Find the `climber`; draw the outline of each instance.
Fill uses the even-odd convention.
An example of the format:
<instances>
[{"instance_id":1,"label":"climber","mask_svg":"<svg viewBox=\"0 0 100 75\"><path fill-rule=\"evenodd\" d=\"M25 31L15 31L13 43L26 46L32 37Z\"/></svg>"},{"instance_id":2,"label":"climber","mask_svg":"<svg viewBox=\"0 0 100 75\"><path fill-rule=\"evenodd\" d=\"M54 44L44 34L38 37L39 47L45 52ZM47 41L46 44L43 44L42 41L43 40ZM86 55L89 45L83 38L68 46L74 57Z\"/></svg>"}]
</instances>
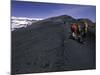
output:
<instances>
[{"instance_id":1,"label":"climber","mask_svg":"<svg viewBox=\"0 0 100 75\"><path fill-rule=\"evenodd\" d=\"M71 24L71 28L72 36L74 39L77 39L77 35L78 25L76 23L72 23L74 24Z\"/></svg>"},{"instance_id":2,"label":"climber","mask_svg":"<svg viewBox=\"0 0 100 75\"><path fill-rule=\"evenodd\" d=\"M71 32L73 39L74 39L78 40L83 43L83 35L84 37L87 33L88 29L88 24L85 22L82 22L78 23L72 23L71 26L71 30L72 34Z\"/></svg>"}]
</instances>

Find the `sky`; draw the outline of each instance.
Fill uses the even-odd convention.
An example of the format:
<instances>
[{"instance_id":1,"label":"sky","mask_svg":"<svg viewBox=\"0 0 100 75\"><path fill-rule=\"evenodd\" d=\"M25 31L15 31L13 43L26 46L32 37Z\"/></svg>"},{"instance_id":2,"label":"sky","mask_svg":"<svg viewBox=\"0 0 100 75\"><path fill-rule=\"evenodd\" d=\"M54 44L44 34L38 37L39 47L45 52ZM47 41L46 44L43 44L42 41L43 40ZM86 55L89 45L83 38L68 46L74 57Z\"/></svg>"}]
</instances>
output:
<instances>
[{"instance_id":1,"label":"sky","mask_svg":"<svg viewBox=\"0 0 100 75\"><path fill-rule=\"evenodd\" d=\"M96 22L96 6L84 5L80 5L66 4L62 4L48 3L31 2L19 1L12 1L11 8L11 16L20 17L25 17L34 18L38 18L43 19L56 16L64 15L68 15L73 17L77 19L80 18L87 18L94 22Z\"/></svg>"}]
</instances>

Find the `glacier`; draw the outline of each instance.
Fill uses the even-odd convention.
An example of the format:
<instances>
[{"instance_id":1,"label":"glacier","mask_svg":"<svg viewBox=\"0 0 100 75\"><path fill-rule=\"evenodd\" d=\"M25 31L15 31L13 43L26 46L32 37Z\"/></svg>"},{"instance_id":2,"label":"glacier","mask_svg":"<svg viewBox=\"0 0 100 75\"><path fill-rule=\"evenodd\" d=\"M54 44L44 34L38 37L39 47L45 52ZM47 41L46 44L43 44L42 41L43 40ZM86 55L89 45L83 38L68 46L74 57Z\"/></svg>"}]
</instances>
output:
<instances>
[{"instance_id":1,"label":"glacier","mask_svg":"<svg viewBox=\"0 0 100 75\"><path fill-rule=\"evenodd\" d=\"M11 19L11 31L13 31L19 28L26 27L30 25L35 22L40 21L38 20L43 20L39 18L34 18L22 17L18 17L12 16Z\"/></svg>"}]
</instances>

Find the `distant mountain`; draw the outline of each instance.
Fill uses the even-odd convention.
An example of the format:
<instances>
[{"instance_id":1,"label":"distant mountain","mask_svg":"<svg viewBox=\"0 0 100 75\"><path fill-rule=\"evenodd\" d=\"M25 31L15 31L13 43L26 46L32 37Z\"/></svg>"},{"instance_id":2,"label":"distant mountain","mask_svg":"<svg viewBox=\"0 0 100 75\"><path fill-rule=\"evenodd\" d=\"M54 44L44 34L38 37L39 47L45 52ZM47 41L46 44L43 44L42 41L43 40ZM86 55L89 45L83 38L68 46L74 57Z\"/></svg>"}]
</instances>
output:
<instances>
[{"instance_id":1,"label":"distant mountain","mask_svg":"<svg viewBox=\"0 0 100 75\"><path fill-rule=\"evenodd\" d=\"M25 27L25 28L33 23L38 21L42 19L33 18L21 17L11 17L11 27L12 31L19 28Z\"/></svg>"},{"instance_id":2,"label":"distant mountain","mask_svg":"<svg viewBox=\"0 0 100 75\"><path fill-rule=\"evenodd\" d=\"M62 15L60 16L52 17L38 21L39 22L32 23L32 25L27 28L35 28L42 27L46 26L45 27L51 26L54 25L52 26L61 25L62 26L66 24L67 25L71 25L69 24L77 21L77 20L70 16L66 15Z\"/></svg>"},{"instance_id":3,"label":"distant mountain","mask_svg":"<svg viewBox=\"0 0 100 75\"><path fill-rule=\"evenodd\" d=\"M77 22L75 23L82 22L87 22L90 28L96 27L95 26L95 22L94 24L91 20L84 18L76 19L70 16L66 15L59 15L61 16L57 16L44 19L39 19L25 18L20 18L12 19L12 29L17 29L15 28L20 29L21 27L21 30L25 29L30 30L36 28L41 28L39 27L45 28L43 27L57 26L55 25L59 26L60 24L60 26L65 28L69 28L71 24Z\"/></svg>"}]
</instances>

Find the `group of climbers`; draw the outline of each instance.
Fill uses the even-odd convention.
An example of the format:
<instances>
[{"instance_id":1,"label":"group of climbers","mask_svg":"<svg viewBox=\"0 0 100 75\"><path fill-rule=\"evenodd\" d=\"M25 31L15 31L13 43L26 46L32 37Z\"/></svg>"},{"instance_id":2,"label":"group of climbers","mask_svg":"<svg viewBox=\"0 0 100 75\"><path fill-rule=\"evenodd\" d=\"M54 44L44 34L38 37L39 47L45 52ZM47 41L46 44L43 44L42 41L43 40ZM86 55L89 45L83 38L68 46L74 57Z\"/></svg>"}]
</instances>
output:
<instances>
[{"instance_id":1,"label":"group of climbers","mask_svg":"<svg viewBox=\"0 0 100 75\"><path fill-rule=\"evenodd\" d=\"M80 22L78 23L72 23L71 26L71 34L73 38L73 39L78 40L80 40L78 41L83 43L83 37L85 37L87 33L88 29L88 25L87 22Z\"/></svg>"}]
</instances>

